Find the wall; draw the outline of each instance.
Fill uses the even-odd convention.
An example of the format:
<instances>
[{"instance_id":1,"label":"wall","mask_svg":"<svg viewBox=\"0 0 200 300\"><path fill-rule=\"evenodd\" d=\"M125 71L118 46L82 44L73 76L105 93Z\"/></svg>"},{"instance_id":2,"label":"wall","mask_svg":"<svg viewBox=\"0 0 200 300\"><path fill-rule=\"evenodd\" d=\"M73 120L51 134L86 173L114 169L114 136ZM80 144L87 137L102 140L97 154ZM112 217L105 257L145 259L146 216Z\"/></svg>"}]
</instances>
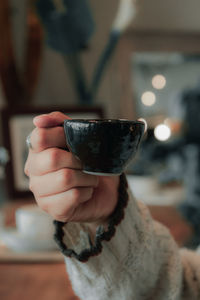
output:
<instances>
[{"instance_id":1,"label":"wall","mask_svg":"<svg viewBox=\"0 0 200 300\"><path fill-rule=\"evenodd\" d=\"M190 32L191 31L199 32L200 28L200 21L199 16L200 4L199 0L175 0L138 0L137 2L138 10L138 14L132 25L132 27L139 29L152 30L152 29L157 30Z\"/></svg>"},{"instance_id":2,"label":"wall","mask_svg":"<svg viewBox=\"0 0 200 300\"><path fill-rule=\"evenodd\" d=\"M166 1L162 0L140 0L138 3L138 13L131 27L138 30L147 30L151 29L189 31L199 31L200 25L199 11L200 5L199 0L170 0ZM64 64L61 56L45 46L44 47L43 57L41 71L37 88L34 99L34 105L46 105L50 106L54 104L77 104L76 96L72 87L68 72ZM87 52L83 54L83 60L88 79L90 79L96 62L106 42L108 35L110 26L115 15L119 0L90 0L91 5L97 25L96 32L91 41L90 48ZM96 103L104 105L106 110L107 116L112 117L126 117L126 110L121 113L121 106L120 102L123 97L124 90L120 80L118 61L119 57L116 55L113 59L105 76L98 94L98 98ZM25 28L26 18L26 7L29 0L9 0L12 5L13 19L13 32L17 62L21 72L23 68L23 60L25 48L25 42L26 32ZM0 104L4 103L1 90L0 93Z\"/></svg>"}]
</instances>

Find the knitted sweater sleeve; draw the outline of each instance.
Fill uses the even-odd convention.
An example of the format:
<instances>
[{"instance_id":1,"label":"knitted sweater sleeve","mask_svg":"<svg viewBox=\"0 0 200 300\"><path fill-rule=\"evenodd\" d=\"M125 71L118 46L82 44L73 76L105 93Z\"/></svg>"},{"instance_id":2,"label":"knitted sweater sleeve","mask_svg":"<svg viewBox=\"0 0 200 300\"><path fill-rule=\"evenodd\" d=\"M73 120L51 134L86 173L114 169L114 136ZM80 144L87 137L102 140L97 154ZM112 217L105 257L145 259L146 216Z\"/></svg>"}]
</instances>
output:
<instances>
[{"instance_id":1,"label":"knitted sweater sleeve","mask_svg":"<svg viewBox=\"0 0 200 300\"><path fill-rule=\"evenodd\" d=\"M74 258L65 257L65 260L68 274L75 292L80 299L94 300L169 300L195 300L200 299L200 257L198 254L188 250L179 250L167 229L160 224L153 221L147 209L144 204L136 202L132 195L129 195L129 201L125 211L125 217L118 226L115 234L110 241L102 241L102 252L96 256L91 256L87 262L81 262ZM65 226L65 243L77 251L81 251L88 246L88 235L84 225L70 223Z\"/></svg>"}]
</instances>

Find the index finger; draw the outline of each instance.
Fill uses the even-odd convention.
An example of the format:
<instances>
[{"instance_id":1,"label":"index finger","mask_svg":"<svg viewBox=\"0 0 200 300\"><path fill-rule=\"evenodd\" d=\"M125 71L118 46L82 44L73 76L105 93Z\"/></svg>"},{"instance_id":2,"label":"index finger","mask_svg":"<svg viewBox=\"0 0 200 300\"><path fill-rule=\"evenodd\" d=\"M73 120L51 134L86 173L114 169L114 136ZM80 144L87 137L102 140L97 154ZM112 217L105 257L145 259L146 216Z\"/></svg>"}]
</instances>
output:
<instances>
[{"instance_id":1,"label":"index finger","mask_svg":"<svg viewBox=\"0 0 200 300\"><path fill-rule=\"evenodd\" d=\"M46 149L50 148L54 148L54 147L67 149L66 139L65 136L63 127L59 126L55 126L57 127L46 127L40 128L36 127L29 136L32 149L29 149L33 152L40 152Z\"/></svg>"},{"instance_id":2,"label":"index finger","mask_svg":"<svg viewBox=\"0 0 200 300\"><path fill-rule=\"evenodd\" d=\"M33 120L34 125L39 128L44 128L60 126L63 124L64 120L69 119L70 119L70 117L60 112L56 111L48 114L46 114L40 115L35 117Z\"/></svg>"}]
</instances>

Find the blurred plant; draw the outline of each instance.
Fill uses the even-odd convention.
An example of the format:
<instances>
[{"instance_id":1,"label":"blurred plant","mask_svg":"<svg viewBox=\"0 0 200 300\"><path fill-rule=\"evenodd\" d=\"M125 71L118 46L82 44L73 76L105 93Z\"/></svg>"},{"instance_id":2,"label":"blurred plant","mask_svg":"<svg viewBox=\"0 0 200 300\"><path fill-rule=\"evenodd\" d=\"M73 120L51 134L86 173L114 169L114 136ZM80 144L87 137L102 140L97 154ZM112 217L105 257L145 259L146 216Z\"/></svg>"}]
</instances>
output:
<instances>
[{"instance_id":1,"label":"blurred plant","mask_svg":"<svg viewBox=\"0 0 200 300\"><path fill-rule=\"evenodd\" d=\"M132 20L135 14L134 0L120 0L119 7L116 17L112 25L107 44L106 45L95 67L91 82L92 83L88 85L85 75L80 57L80 53L88 44L91 37L95 30L95 26L89 5L87 0L37 0L35 3L37 11L46 32L47 44L55 50L61 53L67 66L70 70L72 79L79 98L79 101L85 104L91 103L95 98L104 73L110 59L122 34Z\"/></svg>"},{"instance_id":2,"label":"blurred plant","mask_svg":"<svg viewBox=\"0 0 200 300\"><path fill-rule=\"evenodd\" d=\"M36 8L46 33L46 41L49 47L61 53L71 73L71 77L73 80L74 85L80 101L87 102L89 98L89 94L84 73L80 59L80 53L87 44L94 30L95 25L88 5L86 0L38 0L35 2Z\"/></svg>"}]
</instances>

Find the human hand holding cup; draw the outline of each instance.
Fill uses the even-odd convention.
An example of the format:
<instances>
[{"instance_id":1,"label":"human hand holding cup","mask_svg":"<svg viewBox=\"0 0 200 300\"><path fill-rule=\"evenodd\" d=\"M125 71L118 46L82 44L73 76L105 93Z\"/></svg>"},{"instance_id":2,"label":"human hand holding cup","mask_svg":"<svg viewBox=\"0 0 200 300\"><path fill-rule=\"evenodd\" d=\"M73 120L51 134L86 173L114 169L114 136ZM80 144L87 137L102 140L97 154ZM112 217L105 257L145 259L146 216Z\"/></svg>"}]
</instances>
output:
<instances>
[{"instance_id":1,"label":"human hand holding cup","mask_svg":"<svg viewBox=\"0 0 200 300\"><path fill-rule=\"evenodd\" d=\"M118 119L74 119L70 120L64 120L64 128L68 150L73 154L81 161L83 168L83 172L88 174L109 176L110 175L119 175L124 172L125 169L130 162L135 156L142 137L145 130L145 123L141 121L133 121Z\"/></svg>"},{"instance_id":2,"label":"human hand holding cup","mask_svg":"<svg viewBox=\"0 0 200 300\"><path fill-rule=\"evenodd\" d=\"M81 129L77 128L78 135L84 132L81 143L81 150L85 156L89 156L98 168L97 170L93 168L86 169L87 165L77 152L72 151L69 141L74 141L73 136L70 139L67 132L67 145L64 131L66 121L70 118L59 112L52 112L54 113L39 116L34 119L34 124L36 127L31 134L31 143L33 147L29 151L28 158L25 167L25 172L30 180L30 187L39 206L53 217L53 219L63 222L99 222L108 218L114 210L118 201L119 176L96 176L83 173L86 172L91 172L96 175L117 175L124 171L126 166L134 156L136 152L144 130L145 124L142 122L134 121L128 126L129 121L121 120L90 120L89 123L99 124L103 127L101 135L92 126L91 131ZM96 147L92 147L95 153L90 153L89 147L95 143L96 138ZM122 156L124 146L117 146L117 144L122 145L127 145L128 149ZM72 124L79 122L78 120L71 120ZM66 152L66 145L71 152ZM85 124L88 120L80 120ZM114 171L109 169L114 165ZM113 123L116 128L111 128ZM126 130L122 130L125 124ZM111 144L111 138L115 140ZM104 126L108 122L108 127ZM115 151L110 151L114 147ZM95 137L92 140L91 136ZM89 132L87 138L87 131ZM131 133L129 138L129 131Z\"/></svg>"}]
</instances>

